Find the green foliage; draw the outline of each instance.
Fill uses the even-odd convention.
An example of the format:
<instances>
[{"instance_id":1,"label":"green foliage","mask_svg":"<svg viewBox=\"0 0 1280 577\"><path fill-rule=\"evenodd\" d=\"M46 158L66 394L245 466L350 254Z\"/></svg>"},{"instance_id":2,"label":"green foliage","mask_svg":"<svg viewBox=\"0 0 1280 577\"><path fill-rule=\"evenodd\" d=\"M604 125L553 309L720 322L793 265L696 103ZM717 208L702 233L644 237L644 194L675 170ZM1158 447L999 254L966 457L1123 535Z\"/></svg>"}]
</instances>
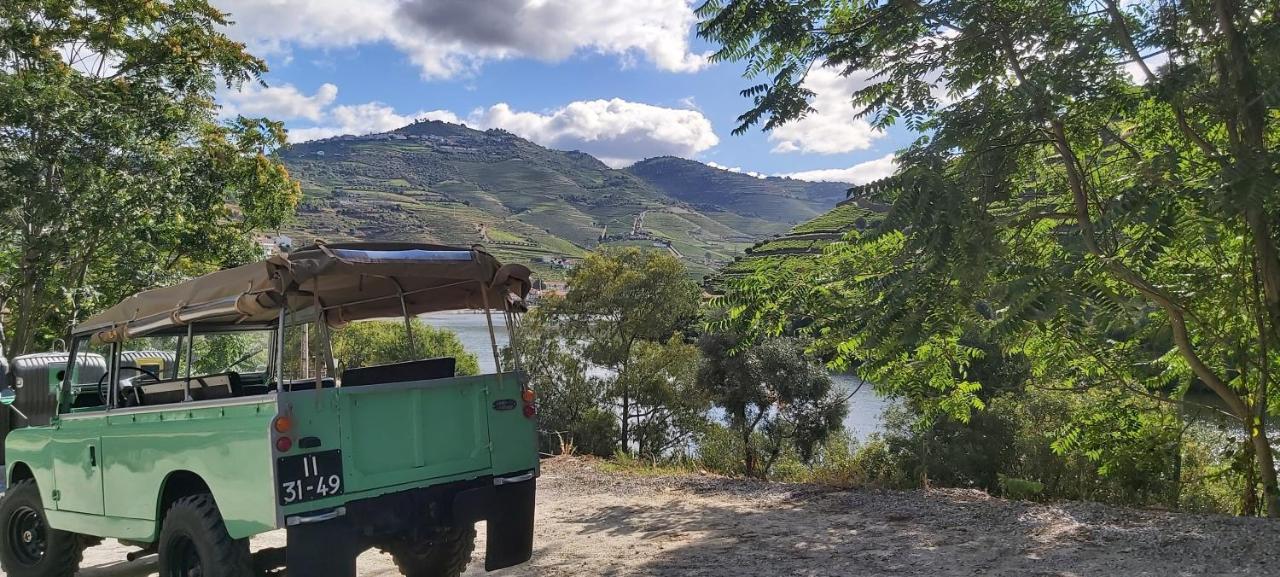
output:
<instances>
[{"instance_id":1,"label":"green foliage","mask_svg":"<svg viewBox=\"0 0 1280 577\"><path fill-rule=\"evenodd\" d=\"M1001 494L1010 499L1019 500L1033 500L1040 496L1044 490L1044 484L1039 482L1004 476L999 476Z\"/></svg>"},{"instance_id":2,"label":"green foliage","mask_svg":"<svg viewBox=\"0 0 1280 577\"><path fill-rule=\"evenodd\" d=\"M1180 481L1168 465L1181 453L1167 407L1193 389L1209 390L1248 433L1255 474L1243 492L1246 503L1260 485L1268 514L1280 517L1280 493L1265 422L1280 404L1275 381L1280 337L1280 247L1274 223L1280 220L1280 130L1275 112L1279 21L1269 2L1004 2L996 4L961 1L851 3L839 1L710 0L700 8L702 36L720 45L716 60L745 62L747 77L765 79L743 92L753 100L738 129L774 128L807 114L811 95L802 81L814 65L869 73L872 81L849 96L874 127L903 124L921 136L898 154L898 175L860 190L892 205L881 228L834 243L802 279L762 270L725 291L731 320L748 334L784 332L797 317L815 320L807 329L836 368L854 367L883 391L910 400L926 428L933 422L966 423L973 411L988 406L972 368L988 354L1023 355L1040 386L1094 392L1049 439L1062 456L1082 454L1103 478L1144 480L1136 485L1104 484L1107 494L1146 500ZM967 343L972 334L995 345L994 351ZM1171 55L1163 66L1142 59L1149 54Z\"/></svg>"},{"instance_id":3,"label":"green foliage","mask_svg":"<svg viewBox=\"0 0 1280 577\"><path fill-rule=\"evenodd\" d=\"M479 373L478 361L475 355L466 351L456 334L446 329L438 329L430 326L420 319L412 321L412 343L407 337L403 321L366 321L353 323L332 331L331 338L332 353L339 372L348 368L357 368L432 358L451 357L456 358L456 375L474 375Z\"/></svg>"},{"instance_id":4,"label":"green foliage","mask_svg":"<svg viewBox=\"0 0 1280 577\"><path fill-rule=\"evenodd\" d=\"M253 234L279 226L293 210L301 192L272 154L284 141L283 125L262 118L219 122L213 96L220 85L231 89L258 79L267 67L224 34L226 16L204 1L119 3L88 0L13 0L0 4L0 306L13 314L0 337L12 356L45 346L86 315L140 289L260 258Z\"/></svg>"},{"instance_id":5,"label":"green foliage","mask_svg":"<svg viewBox=\"0 0 1280 577\"><path fill-rule=\"evenodd\" d=\"M704 426L708 400L696 382L698 348L684 341L684 331L696 318L700 295L679 261L667 252L626 249L593 252L568 276L568 291L562 299L546 299L535 313L528 316L515 345L535 388L546 392L541 397L543 424L548 434L568 434L576 447L605 456L619 450L655 460L681 448ZM599 436L610 431L602 425L602 415L614 415L617 422L616 434L607 445Z\"/></svg>"},{"instance_id":6,"label":"green foliage","mask_svg":"<svg viewBox=\"0 0 1280 577\"><path fill-rule=\"evenodd\" d=\"M527 377L529 385L538 393L539 422L542 433L541 441L544 452L560 453L568 450L603 457L613 456L617 446L618 420L605 409L605 381L588 375L589 363L566 341L555 319L547 315L548 308L538 308L524 316L506 355L510 358L513 349L519 353L520 365Z\"/></svg>"},{"instance_id":7,"label":"green foliage","mask_svg":"<svg viewBox=\"0 0 1280 577\"><path fill-rule=\"evenodd\" d=\"M767 477L784 452L793 451L806 463L811 461L817 447L842 427L842 421L847 413L847 400L835 390L825 368L805 355L803 343L791 338L771 338L743 347L735 335L709 332L703 336L699 344L704 357L696 379L711 397L714 404L725 411L730 428L740 437L737 445L741 452L741 471L749 476Z\"/></svg>"}]
</instances>

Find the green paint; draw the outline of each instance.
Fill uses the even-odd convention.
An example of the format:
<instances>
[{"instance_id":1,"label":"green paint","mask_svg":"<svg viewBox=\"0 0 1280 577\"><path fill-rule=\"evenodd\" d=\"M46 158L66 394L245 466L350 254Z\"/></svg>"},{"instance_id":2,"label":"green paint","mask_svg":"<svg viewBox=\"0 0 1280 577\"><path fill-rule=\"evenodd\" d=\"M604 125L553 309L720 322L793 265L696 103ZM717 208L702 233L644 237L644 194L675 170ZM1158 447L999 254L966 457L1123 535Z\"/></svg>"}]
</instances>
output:
<instances>
[{"instance_id":1,"label":"green paint","mask_svg":"<svg viewBox=\"0 0 1280 577\"><path fill-rule=\"evenodd\" d=\"M12 473L21 462L33 470L53 527L88 535L148 542L155 540L164 482L177 472L197 474L210 488L233 538L242 538L281 527L286 515L315 511L357 500L409 489L490 475L526 471L537 467L536 422L523 416L520 406L520 385L514 373L267 395L207 404L181 404L155 408L62 415L50 426L15 430L5 443ZM318 437L322 446L304 452L295 447L288 455L342 449L345 493L339 496L278 508L274 466L277 456L271 422L279 414L289 415L294 423L291 438ZM499 399L516 399L515 410L496 411L492 403Z\"/></svg>"}]
</instances>

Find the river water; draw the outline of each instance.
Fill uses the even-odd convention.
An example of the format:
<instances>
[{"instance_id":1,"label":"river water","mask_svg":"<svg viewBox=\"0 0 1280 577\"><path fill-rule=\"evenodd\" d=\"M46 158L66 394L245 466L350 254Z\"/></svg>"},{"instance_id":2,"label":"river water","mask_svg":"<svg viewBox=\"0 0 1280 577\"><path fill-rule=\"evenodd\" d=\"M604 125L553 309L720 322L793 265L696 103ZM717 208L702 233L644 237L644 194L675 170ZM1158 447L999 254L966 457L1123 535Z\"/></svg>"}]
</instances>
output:
<instances>
[{"instance_id":1,"label":"river water","mask_svg":"<svg viewBox=\"0 0 1280 577\"><path fill-rule=\"evenodd\" d=\"M444 312L423 315L422 319L432 327L448 329L456 333L465 348L477 356L481 373L495 372L495 363L485 315L473 312ZM855 439L864 440L870 435L883 430L882 413L890 402L876 395L869 384L859 388L860 379L849 375L833 374L832 378L838 386L850 391L857 390L849 402L849 412L844 423L846 431ZM509 341L501 315L494 315L498 348L505 347Z\"/></svg>"}]
</instances>

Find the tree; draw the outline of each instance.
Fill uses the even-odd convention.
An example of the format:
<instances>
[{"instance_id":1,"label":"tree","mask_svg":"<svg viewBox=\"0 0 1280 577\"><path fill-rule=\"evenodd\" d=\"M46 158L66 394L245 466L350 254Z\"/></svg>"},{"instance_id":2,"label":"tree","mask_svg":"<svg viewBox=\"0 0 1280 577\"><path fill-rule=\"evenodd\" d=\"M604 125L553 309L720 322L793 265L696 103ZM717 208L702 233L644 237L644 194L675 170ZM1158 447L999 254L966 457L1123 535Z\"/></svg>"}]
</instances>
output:
<instances>
[{"instance_id":1,"label":"tree","mask_svg":"<svg viewBox=\"0 0 1280 577\"><path fill-rule=\"evenodd\" d=\"M757 279L796 305L815 307L830 345L890 390L910 394L938 393L935 409L959 415L983 405L965 369L983 352L960 342L963 333L977 326L1006 351L1027 353L1037 378L1065 379L1080 387L1115 387L1134 395L1175 403L1190 384L1208 388L1240 423L1251 445L1269 516L1280 516L1280 494L1266 423L1280 405L1273 385L1280 331L1280 261L1275 223L1280 214L1277 106L1280 81L1280 13L1262 0L999 2L949 0L852 3L840 1L709 0L700 8L702 36L722 45L714 58L746 62L748 74L769 76L743 93L754 101L737 130L762 123L767 130L804 116L810 110L803 78L813 66L830 66L846 75L865 70L872 79L850 99L877 128L901 123L921 136L898 155L898 175L859 191L893 203L884 228L834 247L816 279ZM747 306L738 315L776 325L775 309Z\"/></svg>"},{"instance_id":2,"label":"tree","mask_svg":"<svg viewBox=\"0 0 1280 577\"><path fill-rule=\"evenodd\" d=\"M504 364L513 360L513 353L518 353L519 367L538 396L538 418L548 452L576 451L603 457L613 456L616 450L618 435L618 420L607 410L603 379L589 375L590 364L567 342L555 318L545 313L555 306L543 306L525 315L513 336L512 345L504 351Z\"/></svg>"},{"instance_id":3,"label":"tree","mask_svg":"<svg viewBox=\"0 0 1280 577\"><path fill-rule=\"evenodd\" d=\"M657 439L652 428L657 421L674 426L687 421L685 417L660 413L670 409L692 410L678 391L685 391L693 373L678 365L663 366L663 355L670 353L672 362L687 362L690 356L673 339L696 319L700 293L680 262L669 253L628 248L620 250L607 249L591 254L569 273L565 298L542 305L557 319L566 343L593 365L607 370L610 376L604 390L619 420L619 445L626 451L632 450L633 442L644 444L644 439ZM643 439L632 429L635 423L647 423ZM664 399L682 400L681 406L665 405ZM657 353L655 347L667 347L664 353ZM659 436L668 439L672 431Z\"/></svg>"},{"instance_id":4,"label":"tree","mask_svg":"<svg viewBox=\"0 0 1280 577\"><path fill-rule=\"evenodd\" d=\"M712 397L714 404L726 411L730 428L740 436L745 475L767 477L773 465L786 448L793 447L804 460L811 458L817 445L842 428L842 422L847 413L847 398L835 391L825 367L806 356L804 344L791 337L771 337L745 346L735 335L724 333L707 333L700 340L703 361L698 372L698 382Z\"/></svg>"},{"instance_id":5,"label":"tree","mask_svg":"<svg viewBox=\"0 0 1280 577\"><path fill-rule=\"evenodd\" d=\"M403 321L365 321L352 323L332 332L331 340L332 352L335 362L340 364L339 371L346 368L357 368L432 358L451 357L456 360L456 375L474 375L480 373L476 355L467 351L455 333L448 330L431 327L420 319L416 319L411 323L413 338L411 343L407 338ZM312 344L313 350L317 350L318 344Z\"/></svg>"},{"instance_id":6,"label":"tree","mask_svg":"<svg viewBox=\"0 0 1280 577\"><path fill-rule=\"evenodd\" d=\"M112 2L100 0L13 0L0 4L0 309L8 308L12 316L0 335L8 355L18 355L60 336L87 313L141 289L261 257L253 233L277 227L292 212L300 196L300 188L271 153L286 141L282 124L264 119L218 120L214 94L220 83L230 89L260 78L267 66L221 32L230 21L204 0L177 2Z\"/></svg>"}]
</instances>

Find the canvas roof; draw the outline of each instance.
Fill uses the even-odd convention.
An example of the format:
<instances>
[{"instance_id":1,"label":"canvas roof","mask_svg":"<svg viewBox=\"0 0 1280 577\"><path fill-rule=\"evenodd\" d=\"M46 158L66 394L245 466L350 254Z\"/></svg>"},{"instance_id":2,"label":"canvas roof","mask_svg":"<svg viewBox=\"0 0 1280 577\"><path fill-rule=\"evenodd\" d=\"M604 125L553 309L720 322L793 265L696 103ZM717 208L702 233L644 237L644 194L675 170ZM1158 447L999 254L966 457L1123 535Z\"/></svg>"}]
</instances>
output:
<instances>
[{"instance_id":1,"label":"canvas roof","mask_svg":"<svg viewBox=\"0 0 1280 577\"><path fill-rule=\"evenodd\" d=\"M140 292L84 321L73 330L76 335L97 333L103 341L176 329L195 322L202 326L268 325L277 320L281 306L287 301L290 315L314 319L317 301L326 312L330 324L336 325L357 320L401 316L406 310L411 315L444 310L521 308L529 290L529 269L520 265L504 265L481 249L412 243L344 243L312 245L256 263L219 271L172 286Z\"/></svg>"}]
</instances>

